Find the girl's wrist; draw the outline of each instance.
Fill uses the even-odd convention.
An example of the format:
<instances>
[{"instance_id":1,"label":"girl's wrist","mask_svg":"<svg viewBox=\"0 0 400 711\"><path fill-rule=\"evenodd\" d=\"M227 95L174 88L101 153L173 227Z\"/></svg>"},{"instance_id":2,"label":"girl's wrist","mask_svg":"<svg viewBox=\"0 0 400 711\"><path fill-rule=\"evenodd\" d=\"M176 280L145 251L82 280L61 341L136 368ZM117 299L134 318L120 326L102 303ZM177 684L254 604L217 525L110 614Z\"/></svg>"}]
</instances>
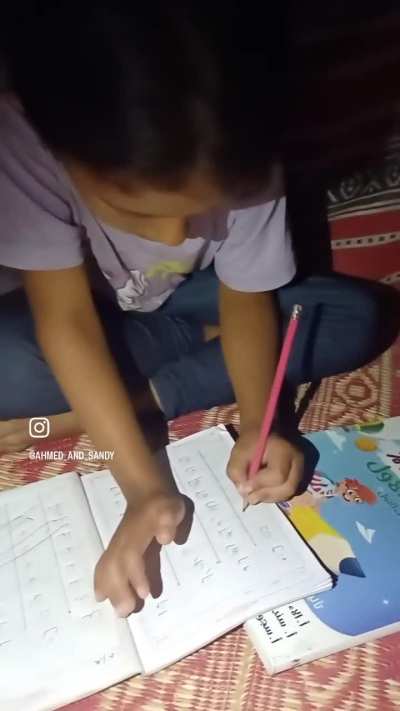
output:
<instances>
[{"instance_id":1,"label":"girl's wrist","mask_svg":"<svg viewBox=\"0 0 400 711\"><path fill-rule=\"evenodd\" d=\"M113 476L117 481L128 503L136 504L138 500L154 495L162 493L171 493L174 487L172 478L163 473L157 464L156 459L149 454L149 456L140 460L140 465L136 459L134 467L131 459L128 465L116 462L112 469Z\"/></svg>"},{"instance_id":2,"label":"girl's wrist","mask_svg":"<svg viewBox=\"0 0 400 711\"><path fill-rule=\"evenodd\" d=\"M243 419L241 416L240 423L240 435L242 435L256 432L258 433L260 431L262 422L261 418L247 419Z\"/></svg>"}]
</instances>

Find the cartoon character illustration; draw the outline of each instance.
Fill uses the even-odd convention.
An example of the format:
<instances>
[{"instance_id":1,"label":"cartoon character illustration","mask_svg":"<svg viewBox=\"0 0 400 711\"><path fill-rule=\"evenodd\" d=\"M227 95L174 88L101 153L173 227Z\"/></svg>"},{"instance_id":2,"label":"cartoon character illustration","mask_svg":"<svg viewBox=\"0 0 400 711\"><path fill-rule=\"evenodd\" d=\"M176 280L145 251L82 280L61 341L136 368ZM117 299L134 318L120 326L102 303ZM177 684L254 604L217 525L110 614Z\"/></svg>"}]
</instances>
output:
<instances>
[{"instance_id":1,"label":"cartoon character illustration","mask_svg":"<svg viewBox=\"0 0 400 711\"><path fill-rule=\"evenodd\" d=\"M142 297L145 293L149 285L145 275L138 270L130 270L130 275L123 287L115 288L118 303L121 309L125 311L136 310L140 310L142 306ZM112 279L109 274L103 272L104 276L110 284Z\"/></svg>"},{"instance_id":2,"label":"cartoon character illustration","mask_svg":"<svg viewBox=\"0 0 400 711\"><path fill-rule=\"evenodd\" d=\"M357 504L366 503L371 505L377 502L377 495L368 487L355 479L346 478L338 482L334 482L325 475L317 471L315 471L312 479L305 492L287 502L285 508L292 509L298 506L305 506L317 509L325 502L335 497L341 497L344 502Z\"/></svg>"},{"instance_id":3,"label":"cartoon character illustration","mask_svg":"<svg viewBox=\"0 0 400 711\"><path fill-rule=\"evenodd\" d=\"M323 563L336 575L344 574L361 578L366 576L348 540L324 519L320 513L320 506L330 500L339 498L347 504L354 504L367 503L371 505L377 501L377 496L371 489L356 479L345 478L336 483L320 471L315 471L312 479L306 491L300 495L280 505L297 529L313 549Z\"/></svg>"},{"instance_id":4,"label":"cartoon character illustration","mask_svg":"<svg viewBox=\"0 0 400 711\"><path fill-rule=\"evenodd\" d=\"M341 497L347 503L365 503L372 505L377 502L377 497L374 491L367 486L355 479L346 478L336 484L336 495Z\"/></svg>"},{"instance_id":5,"label":"cartoon character illustration","mask_svg":"<svg viewBox=\"0 0 400 711\"><path fill-rule=\"evenodd\" d=\"M148 282L145 276L138 270L132 270L129 277L124 286L116 290L116 294L119 306L123 311L137 310L141 308L142 298L148 287Z\"/></svg>"}]
</instances>

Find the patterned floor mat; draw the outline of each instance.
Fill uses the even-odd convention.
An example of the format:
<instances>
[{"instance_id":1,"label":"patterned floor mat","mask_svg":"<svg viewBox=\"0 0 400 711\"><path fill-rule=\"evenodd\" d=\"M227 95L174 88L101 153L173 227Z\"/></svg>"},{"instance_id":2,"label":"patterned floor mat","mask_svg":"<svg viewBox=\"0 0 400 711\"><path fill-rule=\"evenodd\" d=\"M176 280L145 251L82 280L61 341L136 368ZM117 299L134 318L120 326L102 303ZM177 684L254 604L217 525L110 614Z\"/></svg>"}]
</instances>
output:
<instances>
[{"instance_id":1,"label":"patterned floor mat","mask_svg":"<svg viewBox=\"0 0 400 711\"><path fill-rule=\"evenodd\" d=\"M305 711L316 710L355 711L362 708L368 711L389 711L400 707L400 635L395 635L382 641L351 650L282 674L274 678L269 678L243 632L237 630L190 657L151 678L135 678L99 694L66 707L70 711ZM359 371L323 381L301 422L304 430L316 430L335 424L347 424L400 413L398 398L400 390L400 347L385 353L378 361ZM42 462L32 459L32 453L26 452L0 459L0 488L13 486L75 468L85 472L94 466L82 461L77 468L73 462ZM232 422L239 425L236 407L226 407L192 415L170 423L170 437L175 439L220 422ZM66 453L74 448L84 452L89 450L90 442L84 437L74 441L65 439L54 446Z\"/></svg>"}]
</instances>

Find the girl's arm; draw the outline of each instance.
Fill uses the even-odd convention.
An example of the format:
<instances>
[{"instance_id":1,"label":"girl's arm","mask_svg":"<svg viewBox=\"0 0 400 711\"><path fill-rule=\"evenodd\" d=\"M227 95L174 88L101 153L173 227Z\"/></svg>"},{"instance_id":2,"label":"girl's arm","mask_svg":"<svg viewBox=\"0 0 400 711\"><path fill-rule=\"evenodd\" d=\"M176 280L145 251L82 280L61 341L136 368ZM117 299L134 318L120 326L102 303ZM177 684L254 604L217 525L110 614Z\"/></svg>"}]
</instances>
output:
<instances>
[{"instance_id":1,"label":"girl's arm","mask_svg":"<svg viewBox=\"0 0 400 711\"><path fill-rule=\"evenodd\" d=\"M263 459L263 466L253 481L249 482L247 478L248 469L254 453L260 429L276 368L278 352L278 322L274 296L271 292L261 293L246 293L235 291L222 284L220 288L220 316L222 345L226 363L232 382L240 412L240 436L233 450L228 467L228 473L243 495L247 496L249 502L255 504L261 501L280 501L290 498L296 491L302 476L303 468L303 457L300 451L284 438L273 432L269 437Z\"/></svg>"},{"instance_id":2,"label":"girl's arm","mask_svg":"<svg viewBox=\"0 0 400 711\"><path fill-rule=\"evenodd\" d=\"M271 292L255 293L247 293L235 291L221 283L220 288L220 316L222 345L226 363L240 410L241 422L241 430L260 426L264 415L266 401L273 381L278 356L278 326L277 313L274 296Z\"/></svg>"},{"instance_id":3,"label":"girl's arm","mask_svg":"<svg viewBox=\"0 0 400 711\"><path fill-rule=\"evenodd\" d=\"M84 267L77 267L63 270L40 272L25 272L24 283L35 321L37 338L44 354L71 407L77 414L82 426L98 449L115 451L113 471L126 497L135 496L138 488L158 488L159 484L152 458L145 443L129 398L124 388L108 348L93 301Z\"/></svg>"},{"instance_id":4,"label":"girl's arm","mask_svg":"<svg viewBox=\"0 0 400 711\"><path fill-rule=\"evenodd\" d=\"M114 451L112 471L127 499L126 512L107 549L97 564L95 576L95 588L98 599L109 598L121 615L125 616L135 608L139 597L145 598L150 590L144 562L144 554L154 538L161 544L170 543L175 537L177 528L183 519L185 512L183 500L158 471L146 445L129 399L108 349L94 305L84 268L77 267L53 272L26 272L24 281L34 318L38 342L72 408L97 448Z\"/></svg>"}]
</instances>

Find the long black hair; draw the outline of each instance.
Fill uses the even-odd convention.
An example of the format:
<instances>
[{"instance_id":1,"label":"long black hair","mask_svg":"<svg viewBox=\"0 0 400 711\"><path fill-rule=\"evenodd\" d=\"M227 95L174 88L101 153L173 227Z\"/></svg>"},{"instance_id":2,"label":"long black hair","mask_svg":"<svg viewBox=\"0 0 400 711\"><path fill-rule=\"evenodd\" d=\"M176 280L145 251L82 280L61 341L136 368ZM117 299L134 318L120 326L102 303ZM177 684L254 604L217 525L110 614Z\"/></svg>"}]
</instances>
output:
<instances>
[{"instance_id":1,"label":"long black hair","mask_svg":"<svg viewBox=\"0 0 400 711\"><path fill-rule=\"evenodd\" d=\"M11 80L29 118L45 142L56 152L76 159L103 173L127 174L141 180L162 186L179 186L196 166L201 164L210 170L224 189L236 191L258 189L267 182L272 163L279 159L282 149L285 73L285 14L281 7L269 8L266 16L244 2L221 0L189 2L99 0L34 2L24 3L6 46Z\"/></svg>"}]
</instances>

